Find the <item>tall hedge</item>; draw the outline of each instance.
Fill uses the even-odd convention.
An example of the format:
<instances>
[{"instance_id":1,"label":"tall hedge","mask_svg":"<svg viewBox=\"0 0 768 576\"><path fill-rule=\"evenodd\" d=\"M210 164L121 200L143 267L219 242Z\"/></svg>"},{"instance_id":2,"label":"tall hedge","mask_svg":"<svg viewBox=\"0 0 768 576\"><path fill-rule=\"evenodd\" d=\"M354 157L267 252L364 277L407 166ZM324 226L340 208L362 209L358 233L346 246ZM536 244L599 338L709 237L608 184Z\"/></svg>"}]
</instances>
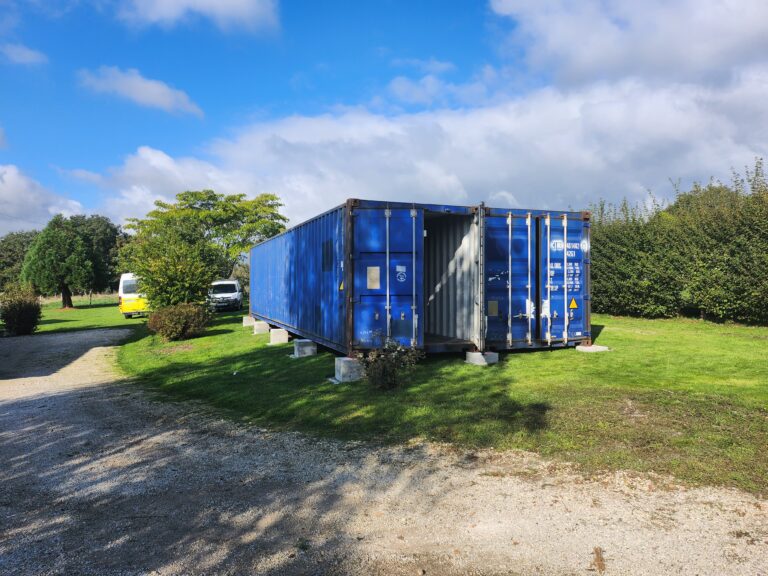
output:
<instances>
[{"instance_id":1,"label":"tall hedge","mask_svg":"<svg viewBox=\"0 0 768 576\"><path fill-rule=\"evenodd\" d=\"M736 176L730 186L715 181L707 185L694 185L690 191L678 194L674 202L665 208L653 202L648 206L631 206L625 202L618 206L610 206L603 203L595 207L592 240L593 309L598 312L649 317L668 317L684 314L712 319L768 324L768 190L761 160L752 172L748 170L744 178Z\"/></svg>"}]
</instances>

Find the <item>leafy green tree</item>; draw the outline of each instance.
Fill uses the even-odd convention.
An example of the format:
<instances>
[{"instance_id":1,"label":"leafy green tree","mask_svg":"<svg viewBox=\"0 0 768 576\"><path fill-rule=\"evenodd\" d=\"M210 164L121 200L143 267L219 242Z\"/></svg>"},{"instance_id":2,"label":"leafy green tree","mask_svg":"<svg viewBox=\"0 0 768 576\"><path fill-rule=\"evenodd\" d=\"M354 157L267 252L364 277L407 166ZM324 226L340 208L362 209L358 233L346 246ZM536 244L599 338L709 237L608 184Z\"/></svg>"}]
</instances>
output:
<instances>
[{"instance_id":1,"label":"leafy green tree","mask_svg":"<svg viewBox=\"0 0 768 576\"><path fill-rule=\"evenodd\" d=\"M63 308L73 308L72 297L73 291L86 290L92 278L93 268L88 247L72 222L61 215L56 215L36 238L26 254L22 268L22 279L32 284L39 291L46 294L61 293Z\"/></svg>"},{"instance_id":2,"label":"leafy green tree","mask_svg":"<svg viewBox=\"0 0 768 576\"><path fill-rule=\"evenodd\" d=\"M157 310L166 306L191 303L196 304L204 303L211 283L217 276L222 263L221 252L209 242L202 238L195 238L187 228L176 229L172 227L145 227L136 223L137 233L133 240L124 246L120 252L120 261L123 269L129 270L140 278L140 290L148 299L152 308Z\"/></svg>"},{"instance_id":3,"label":"leafy green tree","mask_svg":"<svg viewBox=\"0 0 768 576\"><path fill-rule=\"evenodd\" d=\"M254 244L283 231L287 220L279 211L282 205L277 196L270 194L263 194L248 200L244 194L226 195L218 194L211 190L189 191L177 194L175 203L155 202L156 208L148 213L145 219L133 219L127 228L146 231L162 229L168 227L180 228L198 235L220 250L221 260L217 270L217 275L225 279L231 275L236 264L242 259L242 255Z\"/></svg>"},{"instance_id":4,"label":"leafy green tree","mask_svg":"<svg viewBox=\"0 0 768 576\"><path fill-rule=\"evenodd\" d=\"M131 219L126 228L136 232L131 241L119 250L122 269L136 273L141 279L141 289L154 309L185 303L204 303L211 282L220 277L229 277L238 263L242 262L242 254L253 244L284 230L286 218L279 213L280 203L276 196L264 193L252 200L246 199L245 195L222 195L209 190L184 192L177 195L175 203L155 202L156 207L142 219Z\"/></svg>"},{"instance_id":5,"label":"leafy green tree","mask_svg":"<svg viewBox=\"0 0 768 576\"><path fill-rule=\"evenodd\" d=\"M0 238L0 293L7 286L18 281L26 253L39 233L38 231L22 231L20 232L12 232Z\"/></svg>"},{"instance_id":6,"label":"leafy green tree","mask_svg":"<svg viewBox=\"0 0 768 576\"><path fill-rule=\"evenodd\" d=\"M88 252L88 257L92 265L91 276L86 287L87 292L100 292L106 290L114 282L116 275L116 248L119 236L123 235L119 226L112 223L108 218L98 215L76 215L69 219L70 223L82 238Z\"/></svg>"}]
</instances>

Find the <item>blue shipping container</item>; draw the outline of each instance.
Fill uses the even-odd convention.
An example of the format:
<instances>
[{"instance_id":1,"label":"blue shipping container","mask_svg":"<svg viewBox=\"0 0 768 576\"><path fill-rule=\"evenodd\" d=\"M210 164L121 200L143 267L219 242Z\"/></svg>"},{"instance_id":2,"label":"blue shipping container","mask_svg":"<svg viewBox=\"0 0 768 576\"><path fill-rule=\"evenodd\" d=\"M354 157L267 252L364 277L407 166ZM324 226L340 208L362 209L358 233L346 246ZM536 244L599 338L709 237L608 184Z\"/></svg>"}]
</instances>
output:
<instances>
[{"instance_id":1,"label":"blue shipping container","mask_svg":"<svg viewBox=\"0 0 768 576\"><path fill-rule=\"evenodd\" d=\"M430 351L493 350L560 347L590 342L589 245L589 212L505 210L480 206L457 206L352 200L251 248L250 312L253 317L346 354L383 345L388 339Z\"/></svg>"}]
</instances>

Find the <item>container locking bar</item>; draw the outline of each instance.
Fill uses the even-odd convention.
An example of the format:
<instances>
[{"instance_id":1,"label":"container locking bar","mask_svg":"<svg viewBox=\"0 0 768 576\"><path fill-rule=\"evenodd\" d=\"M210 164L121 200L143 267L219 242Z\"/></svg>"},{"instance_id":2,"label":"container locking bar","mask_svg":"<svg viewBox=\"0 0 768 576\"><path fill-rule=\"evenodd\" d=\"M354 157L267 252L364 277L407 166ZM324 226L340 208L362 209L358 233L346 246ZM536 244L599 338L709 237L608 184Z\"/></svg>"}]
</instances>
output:
<instances>
[{"instance_id":1,"label":"container locking bar","mask_svg":"<svg viewBox=\"0 0 768 576\"><path fill-rule=\"evenodd\" d=\"M527 292L526 311L528 326L526 338L529 345L532 345L532 329L531 325L533 313L533 304L531 298L531 290L532 288L531 277L531 213L530 212L526 214L527 237Z\"/></svg>"},{"instance_id":2,"label":"container locking bar","mask_svg":"<svg viewBox=\"0 0 768 576\"><path fill-rule=\"evenodd\" d=\"M385 259L386 273L386 299L385 303L386 319L386 339L388 344L391 337L391 316L390 293L390 225L391 211L388 207L384 212L385 216L385 245L386 255Z\"/></svg>"},{"instance_id":3,"label":"container locking bar","mask_svg":"<svg viewBox=\"0 0 768 576\"><path fill-rule=\"evenodd\" d=\"M547 311L546 309L547 326L546 337L548 345L551 345L551 226L550 215L546 214L545 223L547 230L547 280L546 284L547 296Z\"/></svg>"},{"instance_id":4,"label":"container locking bar","mask_svg":"<svg viewBox=\"0 0 768 576\"><path fill-rule=\"evenodd\" d=\"M412 278L412 303L411 307L412 311L412 331L411 346L416 347L418 343L418 323L417 304L416 281L416 268L417 264L416 243L416 229L417 209L411 209L410 213L412 220L412 270L411 274Z\"/></svg>"},{"instance_id":5,"label":"container locking bar","mask_svg":"<svg viewBox=\"0 0 768 576\"><path fill-rule=\"evenodd\" d=\"M564 295L563 299L564 305L564 324L563 339L565 344L567 344L568 340L569 311L568 302L568 270L567 272L568 259L567 226L568 228L567 214L563 214L563 287Z\"/></svg>"},{"instance_id":6,"label":"container locking bar","mask_svg":"<svg viewBox=\"0 0 768 576\"><path fill-rule=\"evenodd\" d=\"M510 348L512 345L512 213L508 212L507 222L508 226L508 277L507 281L508 287L508 319L507 344Z\"/></svg>"}]
</instances>

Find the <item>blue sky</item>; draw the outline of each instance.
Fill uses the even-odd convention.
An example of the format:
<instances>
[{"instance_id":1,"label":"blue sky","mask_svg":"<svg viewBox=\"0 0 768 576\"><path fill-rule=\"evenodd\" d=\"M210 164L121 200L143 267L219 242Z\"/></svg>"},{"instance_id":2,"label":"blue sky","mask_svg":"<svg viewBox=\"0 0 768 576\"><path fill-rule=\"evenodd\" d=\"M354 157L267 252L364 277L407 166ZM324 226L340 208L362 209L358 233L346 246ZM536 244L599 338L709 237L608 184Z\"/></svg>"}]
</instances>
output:
<instances>
[{"instance_id":1,"label":"blue sky","mask_svg":"<svg viewBox=\"0 0 768 576\"><path fill-rule=\"evenodd\" d=\"M662 198L672 195L671 178L686 184L713 176L725 178L768 151L768 7L757 1L560 0L310 2L258 0L105 0L58 2L0 0L0 232L42 226L52 213L101 212L118 221L145 213L156 200L186 189L213 188L222 192L277 192L294 222L351 197L466 203L484 201L501 206L580 209L601 198L644 200L649 189Z\"/></svg>"}]
</instances>

